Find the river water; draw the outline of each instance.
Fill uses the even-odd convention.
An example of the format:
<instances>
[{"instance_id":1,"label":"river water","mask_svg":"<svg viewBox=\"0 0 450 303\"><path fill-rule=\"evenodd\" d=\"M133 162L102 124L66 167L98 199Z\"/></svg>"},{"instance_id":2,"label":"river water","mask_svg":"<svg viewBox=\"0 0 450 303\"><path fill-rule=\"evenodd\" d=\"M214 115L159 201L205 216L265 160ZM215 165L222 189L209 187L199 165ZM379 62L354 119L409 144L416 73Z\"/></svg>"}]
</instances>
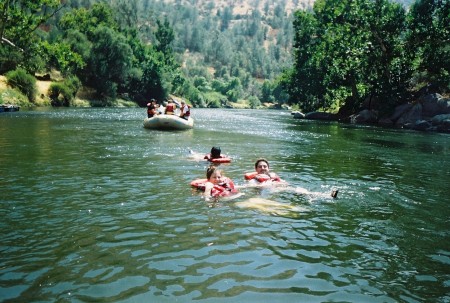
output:
<instances>
[{"instance_id":1,"label":"river water","mask_svg":"<svg viewBox=\"0 0 450 303\"><path fill-rule=\"evenodd\" d=\"M0 302L399 302L450 302L450 136L446 134L416 132L293 119L287 111L194 109L195 127L191 131L173 132L149 130L142 127L146 109L49 109L0 114L0 191L1 199ZM188 153L189 149L200 155L208 153L212 146L219 146L232 160L232 164L220 165L226 175L238 185L246 185L242 174L253 170L254 161L259 157L269 158L271 168L291 185L285 189L269 189L242 188L243 196L231 201L205 202L199 193L189 187L190 180L204 177L207 163ZM338 199L333 199L328 195L334 187L339 189ZM296 189L301 187L315 193L303 194Z\"/></svg>"}]
</instances>

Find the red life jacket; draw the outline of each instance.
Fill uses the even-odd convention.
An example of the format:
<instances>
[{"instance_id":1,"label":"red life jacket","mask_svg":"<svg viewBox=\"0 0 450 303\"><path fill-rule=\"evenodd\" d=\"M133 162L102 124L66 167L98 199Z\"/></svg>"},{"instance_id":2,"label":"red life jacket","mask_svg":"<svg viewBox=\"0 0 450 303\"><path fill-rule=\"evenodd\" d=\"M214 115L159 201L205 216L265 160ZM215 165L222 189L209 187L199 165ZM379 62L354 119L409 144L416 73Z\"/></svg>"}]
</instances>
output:
<instances>
[{"instance_id":1,"label":"red life jacket","mask_svg":"<svg viewBox=\"0 0 450 303\"><path fill-rule=\"evenodd\" d=\"M175 108L174 104L169 104L166 106L165 113L166 114L173 114L175 110Z\"/></svg>"},{"instance_id":2,"label":"red life jacket","mask_svg":"<svg viewBox=\"0 0 450 303\"><path fill-rule=\"evenodd\" d=\"M219 184L214 185L214 186L211 191L211 196L214 197L222 197L232 195L238 193L238 192L235 188L234 184L232 180L226 177L223 177L221 183ZM198 179L191 182L191 186L203 191L205 190L205 185L208 180L206 179Z\"/></svg>"},{"instance_id":3,"label":"red life jacket","mask_svg":"<svg viewBox=\"0 0 450 303\"><path fill-rule=\"evenodd\" d=\"M152 116L155 115L156 111L155 113L155 106L152 104L147 107L147 112L148 116Z\"/></svg>"},{"instance_id":4,"label":"red life jacket","mask_svg":"<svg viewBox=\"0 0 450 303\"><path fill-rule=\"evenodd\" d=\"M209 162L216 163L230 163L231 161L232 160L225 155L222 155L218 158L214 158L210 155L212 154L206 154L204 157L204 159L208 160Z\"/></svg>"},{"instance_id":5,"label":"red life jacket","mask_svg":"<svg viewBox=\"0 0 450 303\"><path fill-rule=\"evenodd\" d=\"M261 183L269 181L280 182L282 181L278 175L274 174L271 176L270 176L266 174L259 174L256 172L248 172L250 173L246 173L244 176L246 180L252 180L254 179Z\"/></svg>"},{"instance_id":6,"label":"red life jacket","mask_svg":"<svg viewBox=\"0 0 450 303\"><path fill-rule=\"evenodd\" d=\"M223 177L222 182L219 184L214 185L214 186L211 191L211 196L214 197L223 197L232 195L237 193L237 191L234 186L234 184L232 180L226 177Z\"/></svg>"}]
</instances>

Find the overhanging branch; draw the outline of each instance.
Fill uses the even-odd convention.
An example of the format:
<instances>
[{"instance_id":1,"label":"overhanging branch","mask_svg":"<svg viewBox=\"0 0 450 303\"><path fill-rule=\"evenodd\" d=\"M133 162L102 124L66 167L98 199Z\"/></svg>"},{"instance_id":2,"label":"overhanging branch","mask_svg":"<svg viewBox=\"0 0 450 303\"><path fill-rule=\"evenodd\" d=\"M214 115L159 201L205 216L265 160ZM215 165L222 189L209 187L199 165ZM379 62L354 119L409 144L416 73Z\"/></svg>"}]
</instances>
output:
<instances>
[{"instance_id":1,"label":"overhanging branch","mask_svg":"<svg viewBox=\"0 0 450 303\"><path fill-rule=\"evenodd\" d=\"M1 43L6 43L18 49L23 52L24 50L21 48L17 46L9 40L3 37L1 37Z\"/></svg>"}]
</instances>

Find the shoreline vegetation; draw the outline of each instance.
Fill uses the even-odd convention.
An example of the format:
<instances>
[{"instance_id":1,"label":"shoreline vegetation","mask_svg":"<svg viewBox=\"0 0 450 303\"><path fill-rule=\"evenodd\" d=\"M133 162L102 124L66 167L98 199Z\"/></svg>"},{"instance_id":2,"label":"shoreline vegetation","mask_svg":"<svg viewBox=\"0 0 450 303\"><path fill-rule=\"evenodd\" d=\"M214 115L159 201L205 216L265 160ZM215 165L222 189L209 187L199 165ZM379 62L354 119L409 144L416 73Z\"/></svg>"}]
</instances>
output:
<instances>
[{"instance_id":1,"label":"shoreline vegetation","mask_svg":"<svg viewBox=\"0 0 450 303\"><path fill-rule=\"evenodd\" d=\"M40 80L36 77L36 84L35 101L33 102L29 101L27 97L17 89L14 88L8 85L6 76L0 74L0 105L12 105L24 108L45 107L52 107L51 100L49 96L49 90L52 83L60 83L63 79L58 72L53 71L50 80ZM77 92L69 107L104 107L104 102L99 100L95 96L95 90L85 86L81 86ZM137 101L122 99L124 98L116 98L106 107L140 107ZM250 109L251 107L248 102L243 101L241 102L227 102L227 107L237 109ZM276 108L276 104L267 102L268 103L261 103L260 108L269 109ZM179 97L170 95L170 97L181 98ZM288 107L284 107L284 109L289 109Z\"/></svg>"}]
</instances>

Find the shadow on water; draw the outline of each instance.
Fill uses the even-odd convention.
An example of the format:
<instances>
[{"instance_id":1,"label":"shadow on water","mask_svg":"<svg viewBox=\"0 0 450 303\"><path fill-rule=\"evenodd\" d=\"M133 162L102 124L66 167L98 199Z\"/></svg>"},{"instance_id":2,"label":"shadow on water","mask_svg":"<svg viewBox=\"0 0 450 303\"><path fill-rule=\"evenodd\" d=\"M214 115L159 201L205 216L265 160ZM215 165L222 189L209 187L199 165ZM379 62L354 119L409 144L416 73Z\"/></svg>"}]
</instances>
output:
<instances>
[{"instance_id":1,"label":"shadow on water","mask_svg":"<svg viewBox=\"0 0 450 303\"><path fill-rule=\"evenodd\" d=\"M370 144L374 144L380 146L380 147L393 148L404 149L408 147L409 146L405 143L401 142L384 140L380 139L372 139L369 138L364 140L364 142L366 142Z\"/></svg>"}]
</instances>

